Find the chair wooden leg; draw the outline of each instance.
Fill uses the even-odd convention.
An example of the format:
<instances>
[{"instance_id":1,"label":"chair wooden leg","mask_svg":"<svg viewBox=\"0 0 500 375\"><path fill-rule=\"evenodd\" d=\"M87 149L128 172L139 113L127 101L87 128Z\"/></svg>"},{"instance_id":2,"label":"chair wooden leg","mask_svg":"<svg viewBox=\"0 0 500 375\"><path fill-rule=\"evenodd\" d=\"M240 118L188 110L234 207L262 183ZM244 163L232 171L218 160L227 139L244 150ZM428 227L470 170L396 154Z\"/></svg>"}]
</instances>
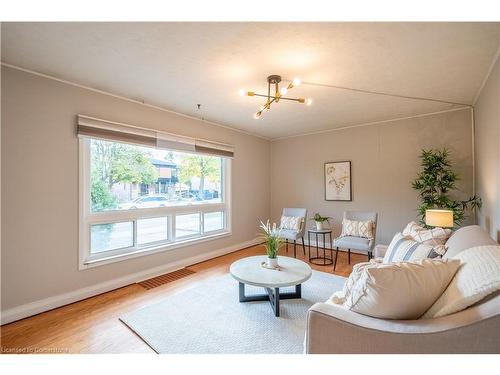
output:
<instances>
[{"instance_id":1,"label":"chair wooden leg","mask_svg":"<svg viewBox=\"0 0 500 375\"><path fill-rule=\"evenodd\" d=\"M335 271L337 261L339 248L337 247L336 246L336 251L334 263L334 267L333 270Z\"/></svg>"},{"instance_id":2,"label":"chair wooden leg","mask_svg":"<svg viewBox=\"0 0 500 375\"><path fill-rule=\"evenodd\" d=\"M288 253L288 239L286 239L286 253Z\"/></svg>"},{"instance_id":3,"label":"chair wooden leg","mask_svg":"<svg viewBox=\"0 0 500 375\"><path fill-rule=\"evenodd\" d=\"M296 258L296 240L294 240L294 258Z\"/></svg>"},{"instance_id":4,"label":"chair wooden leg","mask_svg":"<svg viewBox=\"0 0 500 375\"><path fill-rule=\"evenodd\" d=\"M305 245L304 239L302 236L302 242L303 252L304 258L306 254Z\"/></svg>"},{"instance_id":5,"label":"chair wooden leg","mask_svg":"<svg viewBox=\"0 0 500 375\"><path fill-rule=\"evenodd\" d=\"M350 264L351 256L351 252L349 248L348 250L348 264Z\"/></svg>"}]
</instances>

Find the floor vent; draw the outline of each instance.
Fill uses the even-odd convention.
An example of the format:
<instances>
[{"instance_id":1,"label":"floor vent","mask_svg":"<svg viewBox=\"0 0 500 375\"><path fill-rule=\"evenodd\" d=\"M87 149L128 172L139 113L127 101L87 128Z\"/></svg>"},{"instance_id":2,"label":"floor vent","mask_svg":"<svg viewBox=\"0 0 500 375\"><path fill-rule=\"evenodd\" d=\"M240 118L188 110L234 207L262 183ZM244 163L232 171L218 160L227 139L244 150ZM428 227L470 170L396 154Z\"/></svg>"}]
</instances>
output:
<instances>
[{"instance_id":1,"label":"floor vent","mask_svg":"<svg viewBox=\"0 0 500 375\"><path fill-rule=\"evenodd\" d=\"M185 268L162 275L149 279L137 283L146 289L150 289L172 282L191 275L196 272L188 269Z\"/></svg>"}]
</instances>

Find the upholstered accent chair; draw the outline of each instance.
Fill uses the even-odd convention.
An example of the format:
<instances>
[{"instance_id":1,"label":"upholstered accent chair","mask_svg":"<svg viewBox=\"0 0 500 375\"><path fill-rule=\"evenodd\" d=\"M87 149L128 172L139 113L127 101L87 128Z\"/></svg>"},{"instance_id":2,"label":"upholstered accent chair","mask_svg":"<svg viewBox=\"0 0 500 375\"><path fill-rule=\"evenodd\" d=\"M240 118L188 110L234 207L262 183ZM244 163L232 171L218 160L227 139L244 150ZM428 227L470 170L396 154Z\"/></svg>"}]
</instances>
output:
<instances>
[{"instance_id":1,"label":"upholstered accent chair","mask_svg":"<svg viewBox=\"0 0 500 375\"><path fill-rule=\"evenodd\" d=\"M283 208L282 216L302 217L300 229L301 230L297 231L286 229L281 229L281 236L285 239L286 243L286 253L288 253L288 247L292 240L293 241L294 251L294 257L296 257L296 250L297 242L299 239L302 241L303 253L305 256L305 248L304 237L306 224L307 214L307 209L303 208Z\"/></svg>"},{"instance_id":2,"label":"upholstered accent chair","mask_svg":"<svg viewBox=\"0 0 500 375\"><path fill-rule=\"evenodd\" d=\"M362 237L346 236L342 236L342 234L334 240L333 246L336 247L336 254L334 264L334 270L335 270L337 261L339 248L343 248L348 250L348 262L350 265L351 250L355 250L367 252L369 261L372 257L372 253L375 242L376 231L377 227L377 218L378 216L376 212L348 211L344 211L344 219L359 221L368 221L370 220L374 222L373 233L373 238L370 239Z\"/></svg>"}]
</instances>

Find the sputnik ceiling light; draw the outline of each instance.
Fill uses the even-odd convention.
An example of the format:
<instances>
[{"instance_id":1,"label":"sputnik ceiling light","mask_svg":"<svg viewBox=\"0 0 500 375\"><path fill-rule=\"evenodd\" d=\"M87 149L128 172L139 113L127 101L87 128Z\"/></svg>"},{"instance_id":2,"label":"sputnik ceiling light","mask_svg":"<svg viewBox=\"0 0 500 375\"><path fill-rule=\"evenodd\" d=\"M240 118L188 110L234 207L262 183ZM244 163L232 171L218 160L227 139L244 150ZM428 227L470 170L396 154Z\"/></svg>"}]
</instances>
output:
<instances>
[{"instance_id":1,"label":"sputnik ceiling light","mask_svg":"<svg viewBox=\"0 0 500 375\"><path fill-rule=\"evenodd\" d=\"M258 120L261 116L263 111L271 108L271 103L277 103L281 100L295 101L302 104L311 105L313 101L309 98L291 98L285 96L288 91L294 87L298 86L301 82L300 79L296 78L285 87L279 88L279 84L282 80L281 76L277 75L271 75L267 77L268 85L268 91L267 95L258 93L251 91L240 90L240 96L255 96L267 98L265 104L260 107L259 111L254 114L254 118ZM274 84L274 95L271 94L272 86Z\"/></svg>"}]
</instances>

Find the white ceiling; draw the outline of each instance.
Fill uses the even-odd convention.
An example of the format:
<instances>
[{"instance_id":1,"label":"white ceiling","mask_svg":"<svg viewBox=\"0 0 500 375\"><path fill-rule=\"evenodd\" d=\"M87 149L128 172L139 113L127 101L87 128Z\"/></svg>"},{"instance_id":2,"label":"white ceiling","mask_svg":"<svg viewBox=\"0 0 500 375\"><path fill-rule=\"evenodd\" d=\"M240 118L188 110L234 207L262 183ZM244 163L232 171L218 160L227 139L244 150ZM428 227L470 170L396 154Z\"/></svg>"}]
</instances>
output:
<instances>
[{"instance_id":1,"label":"white ceiling","mask_svg":"<svg viewBox=\"0 0 500 375\"><path fill-rule=\"evenodd\" d=\"M299 77L306 82L329 84L472 104L500 45L500 23L2 23L2 58L3 62L50 75L190 115L200 116L195 104L202 103L202 114L205 119L266 137L275 138L451 109L459 106L389 97L304 84L290 91L290 95L312 97L313 105L308 107L291 102L280 102L258 120L251 117L262 103L262 99L238 96L239 88L265 92L268 74L279 74L287 78Z\"/></svg>"}]
</instances>

